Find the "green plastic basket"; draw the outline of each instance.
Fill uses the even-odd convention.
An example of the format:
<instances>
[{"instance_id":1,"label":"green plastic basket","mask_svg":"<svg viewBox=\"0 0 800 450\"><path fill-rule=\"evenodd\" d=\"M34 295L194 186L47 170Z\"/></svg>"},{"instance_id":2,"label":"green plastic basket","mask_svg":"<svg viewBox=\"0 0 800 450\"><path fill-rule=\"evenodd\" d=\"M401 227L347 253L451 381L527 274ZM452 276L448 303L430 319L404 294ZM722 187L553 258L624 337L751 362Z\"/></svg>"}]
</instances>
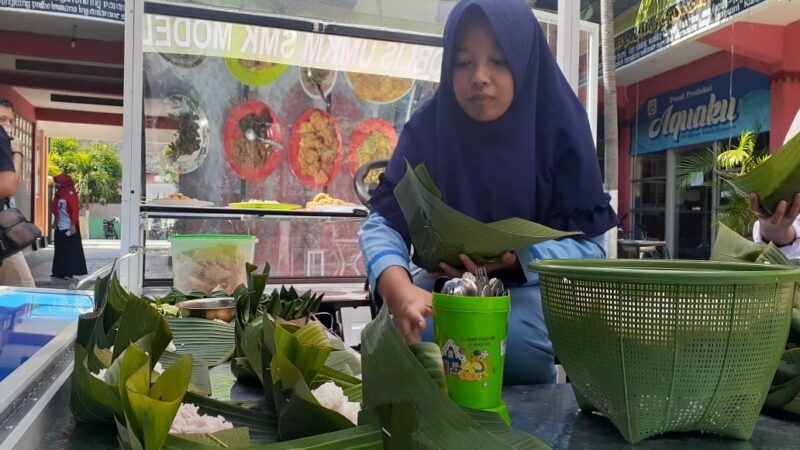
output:
<instances>
[{"instance_id":1,"label":"green plastic basket","mask_svg":"<svg viewBox=\"0 0 800 450\"><path fill-rule=\"evenodd\" d=\"M665 260L551 260L532 262L530 268L539 272L545 320L557 355L570 378L581 409L600 411L612 421L626 440L632 443L666 432L701 431L742 439L750 439L777 367L788 335L795 284L800 278L800 270L790 267L755 264Z\"/></svg>"}]
</instances>

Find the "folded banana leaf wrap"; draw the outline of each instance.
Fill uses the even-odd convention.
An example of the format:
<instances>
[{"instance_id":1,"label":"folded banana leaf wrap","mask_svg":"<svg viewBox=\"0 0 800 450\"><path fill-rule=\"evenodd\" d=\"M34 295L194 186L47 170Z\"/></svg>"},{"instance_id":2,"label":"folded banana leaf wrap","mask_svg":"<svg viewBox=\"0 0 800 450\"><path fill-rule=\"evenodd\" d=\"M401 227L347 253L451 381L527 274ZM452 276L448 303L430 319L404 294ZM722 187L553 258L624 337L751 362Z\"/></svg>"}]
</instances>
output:
<instances>
[{"instance_id":1,"label":"folded banana leaf wrap","mask_svg":"<svg viewBox=\"0 0 800 450\"><path fill-rule=\"evenodd\" d=\"M744 175L730 179L726 179L739 193L746 194L754 193L758 195L760 208L767 214L772 214L780 201L784 200L791 204L794 195L800 191L800 133L786 143L782 148L766 161Z\"/></svg>"},{"instance_id":2,"label":"folded banana leaf wrap","mask_svg":"<svg viewBox=\"0 0 800 450\"><path fill-rule=\"evenodd\" d=\"M438 262L445 262L454 266L460 266L459 254L464 253L480 264L494 260L506 251L510 251L549 240L582 234L578 232L562 232L533 222L518 218L512 218L487 224L481 222L447 205L441 198L441 194L429 174L425 166L421 164L414 169L407 162L407 172L394 189L394 194L409 228L409 233L414 249L414 261L427 271L438 271Z\"/></svg>"}]
</instances>

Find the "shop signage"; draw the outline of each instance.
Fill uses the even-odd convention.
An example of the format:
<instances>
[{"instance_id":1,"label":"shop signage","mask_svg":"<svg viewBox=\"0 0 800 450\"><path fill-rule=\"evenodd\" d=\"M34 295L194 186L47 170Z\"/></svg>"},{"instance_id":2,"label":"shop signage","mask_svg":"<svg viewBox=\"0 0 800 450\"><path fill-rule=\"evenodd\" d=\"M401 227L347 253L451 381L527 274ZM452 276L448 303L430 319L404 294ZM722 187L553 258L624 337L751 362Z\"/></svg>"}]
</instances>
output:
<instances>
[{"instance_id":1,"label":"shop signage","mask_svg":"<svg viewBox=\"0 0 800 450\"><path fill-rule=\"evenodd\" d=\"M648 100L639 111L633 133L634 138L633 153L638 154L650 153L672 148L705 143L738 135L744 130L769 131L770 101L769 76L747 69L739 69L731 73L727 73Z\"/></svg>"},{"instance_id":2,"label":"shop signage","mask_svg":"<svg viewBox=\"0 0 800 450\"><path fill-rule=\"evenodd\" d=\"M438 82L443 48L438 47L392 42L247 25L147 14L143 23L143 51L148 52L158 52L238 58L299 66L309 66L332 70L361 72Z\"/></svg>"},{"instance_id":3,"label":"shop signage","mask_svg":"<svg viewBox=\"0 0 800 450\"><path fill-rule=\"evenodd\" d=\"M124 21L125 0L0 0L0 8L5 8L31 11L72 15L95 19L101 19L121 22Z\"/></svg>"},{"instance_id":4,"label":"shop signage","mask_svg":"<svg viewBox=\"0 0 800 450\"><path fill-rule=\"evenodd\" d=\"M656 14L640 25L638 30L631 28L615 36L616 60L617 69L626 66L644 57L728 19L748 9L763 3L768 0L682 0L669 7L664 12Z\"/></svg>"}]
</instances>

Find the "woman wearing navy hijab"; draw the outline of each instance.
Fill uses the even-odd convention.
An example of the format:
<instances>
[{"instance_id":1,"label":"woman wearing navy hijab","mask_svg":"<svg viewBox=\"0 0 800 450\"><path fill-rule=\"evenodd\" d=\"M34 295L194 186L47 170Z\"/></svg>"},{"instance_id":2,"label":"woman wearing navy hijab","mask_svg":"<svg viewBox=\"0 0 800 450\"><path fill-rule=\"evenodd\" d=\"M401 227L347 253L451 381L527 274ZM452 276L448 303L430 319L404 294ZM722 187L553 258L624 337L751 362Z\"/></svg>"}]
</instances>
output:
<instances>
[{"instance_id":1,"label":"woman wearing navy hijab","mask_svg":"<svg viewBox=\"0 0 800 450\"><path fill-rule=\"evenodd\" d=\"M425 163L447 204L476 219L487 222L519 217L565 231L581 231L582 237L551 241L519 249L510 249L495 262L486 265L487 270L510 286L512 303L504 380L507 385L555 382L552 346L544 323L537 274L526 269L532 259L604 257L602 234L617 224L608 196L603 190L598 163L586 113L557 66L532 11L523 0L462 0L455 6L446 23L440 88L431 100L418 109L402 131L398 145L371 203L372 211L360 232L360 242L371 288L387 305L399 330L409 344L432 338L430 289L437 274L429 274L408 261L410 242L407 226L392 191L405 173L406 159L413 166ZM461 256L463 267L439 266L448 276L460 276L463 270L475 271L476 266L466 254Z\"/></svg>"}]
</instances>

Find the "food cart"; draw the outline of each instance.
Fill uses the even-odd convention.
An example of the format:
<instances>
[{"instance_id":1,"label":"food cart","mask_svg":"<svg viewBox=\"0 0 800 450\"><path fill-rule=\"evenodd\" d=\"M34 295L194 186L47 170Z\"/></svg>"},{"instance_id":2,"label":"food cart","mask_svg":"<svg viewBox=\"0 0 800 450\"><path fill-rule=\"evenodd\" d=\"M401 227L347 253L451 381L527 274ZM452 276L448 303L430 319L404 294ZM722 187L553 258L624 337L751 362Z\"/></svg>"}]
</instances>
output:
<instances>
[{"instance_id":1,"label":"food cart","mask_svg":"<svg viewBox=\"0 0 800 450\"><path fill-rule=\"evenodd\" d=\"M134 2L127 26L125 144L122 253L141 248L140 256L121 262L121 281L135 293L152 286L170 286L172 279L166 241L171 234L202 233L251 234L258 238L253 263L271 262L273 279L295 282L358 283L365 279L356 234L366 212L353 191L353 176L362 164L390 156L400 131L416 107L428 99L437 88L442 51L440 33L451 2L414 2L400 20L351 2L222 2L204 1L172 2ZM597 79L586 75L597 72L598 25L588 23L575 24L546 11L537 11L555 53L558 44L570 58L575 83L594 125L597 113ZM331 195L333 204L306 204L320 194ZM379 172L371 172L366 177L375 182Z\"/></svg>"}]
</instances>

